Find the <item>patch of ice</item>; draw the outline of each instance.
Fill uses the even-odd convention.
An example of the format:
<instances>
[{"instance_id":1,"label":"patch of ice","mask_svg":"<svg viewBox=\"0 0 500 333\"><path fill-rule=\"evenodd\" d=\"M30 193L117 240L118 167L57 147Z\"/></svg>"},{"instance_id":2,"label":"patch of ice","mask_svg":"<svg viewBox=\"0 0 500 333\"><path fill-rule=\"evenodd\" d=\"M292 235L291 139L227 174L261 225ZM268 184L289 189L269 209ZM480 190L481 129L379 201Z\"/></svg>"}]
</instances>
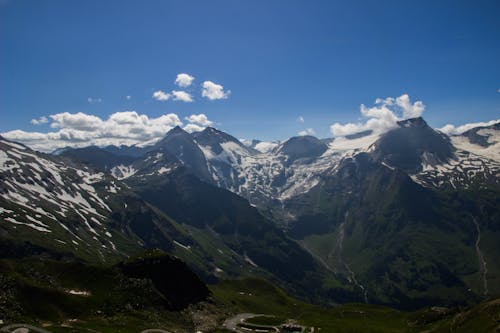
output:
<instances>
[{"instance_id":1,"label":"patch of ice","mask_svg":"<svg viewBox=\"0 0 500 333\"><path fill-rule=\"evenodd\" d=\"M162 167L157 171L161 176L161 174L168 173L173 169L171 168Z\"/></svg>"},{"instance_id":2,"label":"patch of ice","mask_svg":"<svg viewBox=\"0 0 500 333\"><path fill-rule=\"evenodd\" d=\"M4 220L12 223L18 225L23 225L29 227L38 231L43 232L49 233L52 231L50 230L45 228L31 223L26 223L20 222L11 217L5 217Z\"/></svg>"},{"instance_id":3,"label":"patch of ice","mask_svg":"<svg viewBox=\"0 0 500 333\"><path fill-rule=\"evenodd\" d=\"M66 289L65 292L73 295L84 296L90 296L92 292L84 290Z\"/></svg>"},{"instance_id":4,"label":"patch of ice","mask_svg":"<svg viewBox=\"0 0 500 333\"><path fill-rule=\"evenodd\" d=\"M133 166L129 165L127 166L122 164L114 167L111 169L111 173L115 178L119 179L119 180L128 178L134 175L137 171Z\"/></svg>"},{"instance_id":5,"label":"patch of ice","mask_svg":"<svg viewBox=\"0 0 500 333\"><path fill-rule=\"evenodd\" d=\"M191 251L191 247L188 245L189 246L184 245L179 242L175 240L174 239L173 243L182 248L186 250Z\"/></svg>"}]
</instances>

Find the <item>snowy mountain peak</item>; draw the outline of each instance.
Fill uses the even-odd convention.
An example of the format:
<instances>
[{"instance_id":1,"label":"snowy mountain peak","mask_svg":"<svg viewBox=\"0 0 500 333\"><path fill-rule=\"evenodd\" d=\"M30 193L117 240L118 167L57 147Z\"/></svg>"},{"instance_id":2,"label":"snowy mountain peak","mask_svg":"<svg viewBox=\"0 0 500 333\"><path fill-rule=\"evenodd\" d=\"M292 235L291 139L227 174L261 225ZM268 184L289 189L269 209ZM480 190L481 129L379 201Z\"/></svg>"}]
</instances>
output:
<instances>
[{"instance_id":1,"label":"snowy mountain peak","mask_svg":"<svg viewBox=\"0 0 500 333\"><path fill-rule=\"evenodd\" d=\"M472 144L478 145L484 147L488 147L494 145L500 141L500 122L489 126L482 126L473 128L461 134L461 136L468 138L468 141Z\"/></svg>"},{"instance_id":2,"label":"snowy mountain peak","mask_svg":"<svg viewBox=\"0 0 500 333\"><path fill-rule=\"evenodd\" d=\"M301 136L293 137L282 143L252 141L253 147L218 129L208 127L202 131L189 134L180 127L173 128L160 142L146 150L137 150L136 161L131 163L118 159L113 174L118 178L170 175L168 170L174 170L180 163L201 179L227 189L245 197L255 204L266 204L274 200L282 201L309 190L326 177L335 173L342 161L365 152L375 161L389 168L401 170L426 187L465 187L477 181L476 175L484 175L486 183L495 183L498 178L499 144L498 125L473 129L461 136L448 136L430 127L422 117L398 121L398 126L383 134L366 131L347 137L339 137L327 140L321 140L313 136Z\"/></svg>"},{"instance_id":3,"label":"snowy mountain peak","mask_svg":"<svg viewBox=\"0 0 500 333\"><path fill-rule=\"evenodd\" d=\"M168 131L165 137L176 135L188 135L190 134L179 126L176 126L169 131Z\"/></svg>"},{"instance_id":4,"label":"snowy mountain peak","mask_svg":"<svg viewBox=\"0 0 500 333\"><path fill-rule=\"evenodd\" d=\"M412 174L419 172L422 168L423 161L433 164L443 163L454 157L454 153L455 149L447 136L431 128L423 119L419 117L398 122L399 127L391 130L383 135L375 144L373 153L376 160L382 161L392 167L400 169Z\"/></svg>"},{"instance_id":5,"label":"snowy mountain peak","mask_svg":"<svg viewBox=\"0 0 500 333\"><path fill-rule=\"evenodd\" d=\"M222 131L216 129L212 127L206 127L203 131L199 132L195 132L191 134L197 144L204 147L208 147L216 154L220 154L224 149L221 145L229 142L245 150L249 153L252 153L252 149L246 146L234 137Z\"/></svg>"},{"instance_id":6,"label":"snowy mountain peak","mask_svg":"<svg viewBox=\"0 0 500 333\"><path fill-rule=\"evenodd\" d=\"M287 156L289 161L294 161L301 158L313 158L321 155L328 149L328 145L324 142L313 136L308 135L306 136L299 136L293 137L286 141L279 147L277 151Z\"/></svg>"}]
</instances>

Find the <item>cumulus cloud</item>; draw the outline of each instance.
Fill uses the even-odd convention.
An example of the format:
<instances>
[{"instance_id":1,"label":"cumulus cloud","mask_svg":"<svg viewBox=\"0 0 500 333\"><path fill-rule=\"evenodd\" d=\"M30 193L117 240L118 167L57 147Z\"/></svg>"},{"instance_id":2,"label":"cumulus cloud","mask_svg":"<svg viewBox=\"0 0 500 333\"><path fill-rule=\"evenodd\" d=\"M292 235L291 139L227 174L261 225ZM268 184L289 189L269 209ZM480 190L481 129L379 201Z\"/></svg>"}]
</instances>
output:
<instances>
[{"instance_id":1,"label":"cumulus cloud","mask_svg":"<svg viewBox=\"0 0 500 333\"><path fill-rule=\"evenodd\" d=\"M396 99L396 105L400 107L403 111L403 118L407 119L410 118L420 117L423 113L425 109L425 106L422 101L416 101L413 105L410 101L410 98L408 94L404 94L397 98Z\"/></svg>"},{"instance_id":2,"label":"cumulus cloud","mask_svg":"<svg viewBox=\"0 0 500 333\"><path fill-rule=\"evenodd\" d=\"M404 119L412 118L421 116L425 110L425 106L422 101L411 102L410 98L406 93L396 98L390 97L383 99L377 98L373 107L368 107L363 104L359 107L362 115L366 120L364 122L341 124L336 122L330 126L330 130L333 136L338 137L344 136L370 130L376 133L382 133L396 126L397 121Z\"/></svg>"},{"instance_id":3,"label":"cumulus cloud","mask_svg":"<svg viewBox=\"0 0 500 333\"><path fill-rule=\"evenodd\" d=\"M301 116L300 115L297 119L297 122L302 123L306 122L305 121L303 117Z\"/></svg>"},{"instance_id":4,"label":"cumulus cloud","mask_svg":"<svg viewBox=\"0 0 500 333\"><path fill-rule=\"evenodd\" d=\"M215 83L211 81L204 81L201 85L201 96L206 98L210 100L214 100L227 99L231 93L231 90L225 90L223 86ZM153 99L160 101L174 100L175 101L191 102L195 101L191 93L184 90L173 90L169 92L161 90L157 90L152 95ZM185 73L181 73L176 76L175 83L178 87L185 88L190 87L195 79L194 77Z\"/></svg>"},{"instance_id":5,"label":"cumulus cloud","mask_svg":"<svg viewBox=\"0 0 500 333\"><path fill-rule=\"evenodd\" d=\"M153 98L159 101L167 101L171 96L170 94L160 90L153 92Z\"/></svg>"},{"instance_id":6,"label":"cumulus cloud","mask_svg":"<svg viewBox=\"0 0 500 333\"><path fill-rule=\"evenodd\" d=\"M204 81L202 84L202 97L206 97L207 99L212 100L227 99L232 91L228 90L224 91L224 87L211 81Z\"/></svg>"},{"instance_id":7,"label":"cumulus cloud","mask_svg":"<svg viewBox=\"0 0 500 333\"><path fill-rule=\"evenodd\" d=\"M53 128L62 128L79 130L84 131L90 131L94 130L98 128L102 125L103 121L99 117L87 114L80 112L73 114L66 112L49 116L52 118L52 122L50 126Z\"/></svg>"},{"instance_id":8,"label":"cumulus cloud","mask_svg":"<svg viewBox=\"0 0 500 333\"><path fill-rule=\"evenodd\" d=\"M8 139L20 142L40 151L50 152L55 149L69 146L74 147L82 147L92 145L102 146L113 145L130 145L156 141L160 139L171 129L176 126L182 126L183 124L177 115L172 113L153 118L143 114L139 114L135 111L125 111L111 114L106 120L96 116L82 113L61 113L50 116L52 128L57 130L48 133L36 132L29 132L16 130L1 134Z\"/></svg>"},{"instance_id":9,"label":"cumulus cloud","mask_svg":"<svg viewBox=\"0 0 500 333\"><path fill-rule=\"evenodd\" d=\"M188 74L184 73L181 73L177 75L175 82L176 85L183 88L187 87L191 85L195 78L192 76Z\"/></svg>"},{"instance_id":10,"label":"cumulus cloud","mask_svg":"<svg viewBox=\"0 0 500 333\"><path fill-rule=\"evenodd\" d=\"M160 90L153 92L153 99L160 101L166 101L170 99L172 99L175 101L192 102L193 100L192 95L184 91L178 91L174 90L170 93L165 92Z\"/></svg>"},{"instance_id":11,"label":"cumulus cloud","mask_svg":"<svg viewBox=\"0 0 500 333\"><path fill-rule=\"evenodd\" d=\"M191 133L196 132L203 131L206 127L201 126L197 124L191 123L189 124L188 124L183 128L186 132Z\"/></svg>"},{"instance_id":12,"label":"cumulus cloud","mask_svg":"<svg viewBox=\"0 0 500 333\"><path fill-rule=\"evenodd\" d=\"M214 122L208 119L208 117L204 114L193 114L189 116L184 118L189 122L184 126L184 130L190 133L204 130L207 126L212 126Z\"/></svg>"},{"instance_id":13,"label":"cumulus cloud","mask_svg":"<svg viewBox=\"0 0 500 333\"><path fill-rule=\"evenodd\" d=\"M208 127L206 126L210 126L214 123L213 122L209 120L207 116L204 114L200 114L196 115L194 114L184 118L190 123L199 124L197 125Z\"/></svg>"},{"instance_id":14,"label":"cumulus cloud","mask_svg":"<svg viewBox=\"0 0 500 333\"><path fill-rule=\"evenodd\" d=\"M193 100L192 95L184 91L177 91L173 90L171 93L172 97L173 95L173 100L178 101L188 102L192 102Z\"/></svg>"},{"instance_id":15,"label":"cumulus cloud","mask_svg":"<svg viewBox=\"0 0 500 333\"><path fill-rule=\"evenodd\" d=\"M48 123L48 118L44 116L41 117L37 119L33 119L31 120L31 124L35 125L39 125Z\"/></svg>"},{"instance_id":16,"label":"cumulus cloud","mask_svg":"<svg viewBox=\"0 0 500 333\"><path fill-rule=\"evenodd\" d=\"M298 134L299 136L314 135L316 134L314 130L315 129L309 128L298 132Z\"/></svg>"},{"instance_id":17,"label":"cumulus cloud","mask_svg":"<svg viewBox=\"0 0 500 333\"><path fill-rule=\"evenodd\" d=\"M500 118L496 120L492 120L488 122L484 122L470 123L459 126L451 125L453 124L448 124L437 130L439 130L444 133L450 135L459 135L473 128L479 127L490 126L500 122Z\"/></svg>"}]
</instances>

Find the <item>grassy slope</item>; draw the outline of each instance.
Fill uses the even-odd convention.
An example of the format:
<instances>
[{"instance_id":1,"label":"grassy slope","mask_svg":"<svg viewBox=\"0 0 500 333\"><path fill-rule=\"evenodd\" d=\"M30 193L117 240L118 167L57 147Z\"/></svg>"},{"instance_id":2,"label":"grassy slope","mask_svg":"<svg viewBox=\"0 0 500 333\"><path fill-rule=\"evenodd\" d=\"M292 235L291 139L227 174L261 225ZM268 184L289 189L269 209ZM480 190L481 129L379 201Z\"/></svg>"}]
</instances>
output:
<instances>
[{"instance_id":1,"label":"grassy slope","mask_svg":"<svg viewBox=\"0 0 500 333\"><path fill-rule=\"evenodd\" d=\"M306 299L329 301L342 299L344 301L355 298L350 289L340 287L344 281L329 273L295 242L290 239L269 220L262 215L244 199L226 190L204 183L185 170L179 168L167 177L149 180L145 183L131 183L140 179L132 179L130 185L136 189L139 195L189 230L197 244L192 249L192 256L179 249L175 249L189 264L195 263L197 272L211 272L218 268L227 273L226 277L246 276L260 270L261 276L270 277L292 293ZM201 255L195 256L198 249L203 249ZM322 287L336 285L328 291ZM220 255L219 248L224 254Z\"/></svg>"},{"instance_id":2,"label":"grassy slope","mask_svg":"<svg viewBox=\"0 0 500 333\"><path fill-rule=\"evenodd\" d=\"M298 224L290 231L313 254L334 269L343 271L337 256L332 256L341 223L345 222L345 235L341 252L342 258L356 274L357 280L367 287L369 300L396 307L418 308L424 305L439 304L463 304L475 302L483 294L474 244L477 236L472 216L476 218L481 227L481 248L488 264L488 276L491 295L498 296L499 267L495 258L500 254L496 235L500 232L500 227L496 221L500 221L497 190L489 190L440 193L421 188L404 175L372 162L368 159L360 159L353 163L348 163L339 171L339 175L326 180L308 193L289 204L290 208L297 207ZM352 197L343 194L353 193Z\"/></svg>"},{"instance_id":3,"label":"grassy slope","mask_svg":"<svg viewBox=\"0 0 500 333\"><path fill-rule=\"evenodd\" d=\"M181 312L168 310L157 290L147 282L127 279L114 268L71 262L60 262L36 257L17 260L0 259L0 310L7 322L30 322L40 326L45 325L51 332L110 332L135 333L148 328L161 328L176 332L193 332L193 312L203 312L206 320L219 322L235 313L250 312L276 316L282 319L295 319L301 324L321 328L321 332L443 332L492 332L498 325L500 318L500 300L491 301L461 311L455 310L425 309L414 312L404 312L381 306L361 304L348 304L331 308L309 304L289 296L281 289L264 280L252 278L239 280L227 280L211 286L213 297L209 303L201 303L195 306L196 310L189 308ZM70 295L68 289L89 291L90 296ZM203 332L225 332L211 329Z\"/></svg>"},{"instance_id":4,"label":"grassy slope","mask_svg":"<svg viewBox=\"0 0 500 333\"><path fill-rule=\"evenodd\" d=\"M326 308L302 302L289 296L285 292L262 280L256 279L244 279L246 280L226 281L211 287L215 297L230 305L237 312L249 312L272 315L284 318L296 319L300 324L321 328L323 332L353 332L357 331L372 332L399 332L408 331L409 327L406 323L406 313L383 307L363 304L350 304L332 308Z\"/></svg>"},{"instance_id":5,"label":"grassy slope","mask_svg":"<svg viewBox=\"0 0 500 333\"><path fill-rule=\"evenodd\" d=\"M432 309L428 308L413 312L398 311L390 308L375 305L357 304L347 304L332 308L326 308L302 302L289 296L282 290L263 280L255 279L225 281L211 287L215 297L223 301L235 312L248 312L271 315L281 318L295 319L301 324L321 328L321 332L448 332L493 332L496 328L500 328L500 299L487 302L459 311L458 309Z\"/></svg>"}]
</instances>

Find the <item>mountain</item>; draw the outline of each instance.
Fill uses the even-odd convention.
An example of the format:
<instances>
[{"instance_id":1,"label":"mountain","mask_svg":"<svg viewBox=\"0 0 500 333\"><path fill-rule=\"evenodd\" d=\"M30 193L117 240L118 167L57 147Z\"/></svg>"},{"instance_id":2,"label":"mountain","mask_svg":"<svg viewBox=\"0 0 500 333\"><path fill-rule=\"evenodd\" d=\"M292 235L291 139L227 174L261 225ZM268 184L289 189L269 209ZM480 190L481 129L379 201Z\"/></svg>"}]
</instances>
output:
<instances>
[{"instance_id":1,"label":"mountain","mask_svg":"<svg viewBox=\"0 0 500 333\"><path fill-rule=\"evenodd\" d=\"M500 123L497 123L490 126L481 126L473 128L459 135L459 137L463 137L467 138L470 144L474 144L486 148L488 148L495 145L499 143L499 138L498 134L500 130Z\"/></svg>"},{"instance_id":2,"label":"mountain","mask_svg":"<svg viewBox=\"0 0 500 333\"><path fill-rule=\"evenodd\" d=\"M198 179L185 164L169 154L164 142L160 142L157 150L149 153L133 165L134 173L123 182L90 166L71 161L66 157L48 155L35 152L24 146L2 139L0 143L2 181L0 205L3 222L0 227L3 244L10 244L3 248L2 256L15 257L45 253L53 257L67 256L86 261L112 263L146 249L159 248L177 256L189 264L192 269L207 281L250 274L269 277L303 297L322 297L329 302L331 298L322 296L322 280L336 280L336 288L327 288L331 294L340 293L344 299L359 297L354 293L350 295L349 287L343 291L342 278L328 277L325 270L317 264L311 255L290 239L270 221L263 216L242 197ZM172 141L175 132L167 136Z\"/></svg>"},{"instance_id":3,"label":"mountain","mask_svg":"<svg viewBox=\"0 0 500 333\"><path fill-rule=\"evenodd\" d=\"M430 303L451 304L466 303L487 294L498 295L499 291L492 287L498 279L499 268L492 260L500 251L493 240L498 236L498 218L499 164L498 159L492 158L498 141L498 125L472 130L459 136L448 136L431 128L421 117L398 122L395 128L383 134L367 132L352 136L330 140L319 140L311 136L293 138L282 143L269 152L263 153L242 145L237 139L214 129L188 135L203 153L211 178L208 182L236 193L246 198L285 232L295 239L327 269L350 280L353 288L366 295L366 300L401 307L418 307ZM155 192L147 188L140 191L142 196ZM476 135L483 138L478 144ZM157 171L164 164L157 163ZM197 178L206 180L206 174ZM196 192L193 188L183 192ZM162 195L154 194L151 200Z\"/></svg>"},{"instance_id":4,"label":"mountain","mask_svg":"<svg viewBox=\"0 0 500 333\"><path fill-rule=\"evenodd\" d=\"M447 135L431 128L421 117L398 122L394 128L382 134L368 131L345 137L320 140L311 136L294 137L263 151L244 144L228 134L212 128L192 134L176 127L154 145L135 149L129 156L125 148L100 148L106 153L82 154L64 162L79 168L100 170L104 177L151 209L149 217L170 242L156 240L154 228L145 228L147 237L139 233L141 226L129 217L109 224L141 240L142 249L155 243L184 260L206 281L249 274L268 277L298 295L328 302L352 300L373 302L404 308L417 308L428 304L457 305L499 295L500 268L494 259L500 254L497 240L500 234L499 190L498 125L472 129L460 135ZM117 205L110 222L123 214Z\"/></svg>"},{"instance_id":5,"label":"mountain","mask_svg":"<svg viewBox=\"0 0 500 333\"><path fill-rule=\"evenodd\" d=\"M218 130L212 127L206 127L203 131L197 132L193 132L191 135L198 145L209 148L213 152L216 154L220 154L224 151L223 146L233 145L245 150L246 150L250 153L254 153L257 152L253 149L248 148L242 143L238 140L232 136L228 134Z\"/></svg>"},{"instance_id":6,"label":"mountain","mask_svg":"<svg viewBox=\"0 0 500 333\"><path fill-rule=\"evenodd\" d=\"M371 153L376 160L386 164L394 168L400 169L409 174L414 174L422 170L424 165L434 165L441 164L452 158L455 149L447 136L434 130L421 118L415 118L398 122L398 127L386 133L375 143L373 151Z\"/></svg>"},{"instance_id":7,"label":"mountain","mask_svg":"<svg viewBox=\"0 0 500 333\"><path fill-rule=\"evenodd\" d=\"M293 137L283 143L278 149L278 151L287 157L286 164L290 164L299 159L312 159L316 158L324 153L328 148L327 144L316 138L308 135L304 136Z\"/></svg>"},{"instance_id":8,"label":"mountain","mask_svg":"<svg viewBox=\"0 0 500 333\"><path fill-rule=\"evenodd\" d=\"M159 153L166 153L176 157L179 161L194 173L201 179L208 181L212 180L206 166L206 159L200 147L196 144L191 135L178 126L177 126L169 131L163 139L156 143L152 150L153 151Z\"/></svg>"},{"instance_id":9,"label":"mountain","mask_svg":"<svg viewBox=\"0 0 500 333\"><path fill-rule=\"evenodd\" d=\"M434 303L451 305L465 303L490 294L498 294L490 286L496 286L498 266L493 258L500 254L498 246L493 243L498 234L498 190L451 194L438 192L421 186L400 170L394 170L376 161L366 152L343 161L336 173L307 193L285 202L285 209L295 218L287 222L289 233L332 269L352 278L353 283L365 292L368 300L403 308L415 308Z\"/></svg>"},{"instance_id":10,"label":"mountain","mask_svg":"<svg viewBox=\"0 0 500 333\"><path fill-rule=\"evenodd\" d=\"M26 249L41 251L67 253L92 262L114 261L147 248L157 247L166 250L172 249L174 240L183 242L190 237L175 222L163 214L132 192L127 186L110 175L97 171L88 165L79 164L62 157L38 153L24 146L1 138L0 144L0 212L3 222L0 226L0 236L3 242L11 243L22 252Z\"/></svg>"},{"instance_id":11,"label":"mountain","mask_svg":"<svg viewBox=\"0 0 500 333\"><path fill-rule=\"evenodd\" d=\"M350 277L371 301L399 307L414 308L433 303L458 304L498 294L497 288L500 268L494 259L500 252L496 240L499 236L499 183L498 162L486 158L453 145L454 139L432 129L420 118L399 122L398 127L381 136L366 151L344 156L338 164L325 175L320 183L307 192L284 201L282 208L288 214L276 213L276 217L284 218L289 234L298 240L327 266Z\"/></svg>"},{"instance_id":12,"label":"mountain","mask_svg":"<svg viewBox=\"0 0 500 333\"><path fill-rule=\"evenodd\" d=\"M422 169L410 176L417 182L427 187L445 190L455 190L492 187L497 188L500 184L499 180L500 162L500 123L487 127L474 128L460 135L449 136L449 140L453 148L454 152L450 157L445 160L432 161L428 154L423 156L422 161Z\"/></svg>"},{"instance_id":13,"label":"mountain","mask_svg":"<svg viewBox=\"0 0 500 333\"><path fill-rule=\"evenodd\" d=\"M133 165L134 174L122 180L142 198L172 218L188 231L193 241L188 247L178 243L179 250L176 254L188 262L201 275L210 280L210 276L223 277L235 277L247 274L268 276L295 293L307 298L316 297L331 302L331 296L320 295L325 292L337 296L341 299L356 299L360 293L345 285L345 279L329 275L313 258L310 254L289 238L271 221L265 217L245 199L231 192L201 180L180 162L170 160L160 153L153 151L148 154L146 158ZM336 288L325 288L320 285L324 279L335 281Z\"/></svg>"},{"instance_id":14,"label":"mountain","mask_svg":"<svg viewBox=\"0 0 500 333\"><path fill-rule=\"evenodd\" d=\"M106 171L117 165L128 164L132 163L135 159L133 156L120 154L116 153L117 149L102 149L98 147L94 146L89 147L74 149L67 149L57 155L65 157L85 164L89 164L101 170Z\"/></svg>"}]
</instances>

